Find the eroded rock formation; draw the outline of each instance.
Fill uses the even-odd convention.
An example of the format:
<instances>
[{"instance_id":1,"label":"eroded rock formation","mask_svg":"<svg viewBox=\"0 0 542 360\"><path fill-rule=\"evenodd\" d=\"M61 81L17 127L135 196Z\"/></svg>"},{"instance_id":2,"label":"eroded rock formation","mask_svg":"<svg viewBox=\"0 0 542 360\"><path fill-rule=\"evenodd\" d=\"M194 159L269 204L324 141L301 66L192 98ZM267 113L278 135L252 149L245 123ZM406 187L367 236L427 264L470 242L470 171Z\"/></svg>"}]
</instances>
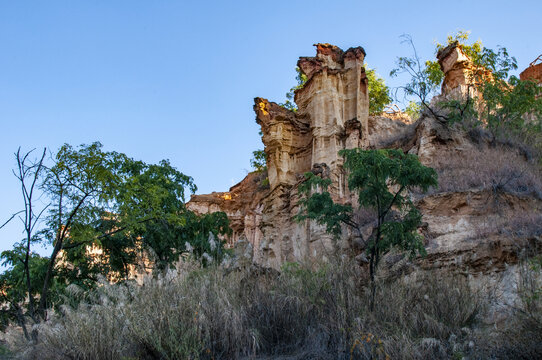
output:
<instances>
[{"instance_id":1,"label":"eroded rock formation","mask_svg":"<svg viewBox=\"0 0 542 360\"><path fill-rule=\"evenodd\" d=\"M293 112L263 98L256 98L254 104L256 120L261 126L267 159L269 188L262 189L257 174L251 174L227 193L193 196L188 206L197 212L225 211L231 219L234 232L233 241L245 237L253 246L253 260L265 266L278 267L285 261L299 261L308 257L325 258L339 248L347 248L356 251L355 238L347 233L340 242L332 240L322 227L310 222L298 223L293 219L299 210L297 205L299 198L297 188L303 180L303 173L309 171L332 180L330 191L335 200L345 203L355 203L347 188L339 150L347 148L401 148L406 152L417 154L422 162L430 166L438 167L438 159L481 153L491 146L482 134L477 136L454 130L426 113L413 125L383 116L369 116L368 90L363 63L366 52L360 47L344 51L330 44L316 44L316 57L301 57L297 65L308 78L304 86L294 94L299 111ZM411 194L423 214L424 227L419 230L425 235L428 257L417 262L424 269L454 268L485 272L500 271L517 261L518 249L525 242L542 242L536 232L512 237L503 232L503 221L517 213L529 213L542 219L542 201L540 196L510 193L499 194L495 182L453 191L435 190L429 195ZM468 87L473 67L459 47L451 46L439 52L439 61L445 74L443 89L445 94ZM389 256L383 266L393 271L406 261L400 256ZM498 207L492 206L496 198L499 202ZM458 178L465 174L457 173Z\"/></svg>"},{"instance_id":2,"label":"eroded rock formation","mask_svg":"<svg viewBox=\"0 0 542 360\"><path fill-rule=\"evenodd\" d=\"M469 58L457 44L452 44L440 50L437 54L437 58L442 71L443 71L445 77L442 86L442 94L448 93L459 87L465 87L470 84L473 74L473 67Z\"/></svg>"},{"instance_id":3,"label":"eroded rock formation","mask_svg":"<svg viewBox=\"0 0 542 360\"><path fill-rule=\"evenodd\" d=\"M316 57L300 57L298 66L308 79L302 88L297 90L294 97L299 111L293 112L263 98L256 98L254 106L257 122L261 125L267 160L268 176L270 189L262 196L261 201L255 208L261 208L261 218L254 218L261 232L253 239L255 259L265 265L277 267L284 261L291 261L330 252L333 246L330 236L321 228L313 224L298 224L292 219L297 213L297 187L306 171L314 170L333 180L332 192L337 199L347 199L347 193L339 150L346 148L367 147L369 143L369 104L367 82L363 65L365 52L361 47L344 50L329 44L316 44ZM205 197L192 197L189 207L199 212L214 211L221 207L215 203L211 207ZM249 239L250 225L238 226L238 218L232 218L237 235L242 232ZM214 194L214 202L222 195ZM229 204L224 210L231 212ZM232 199L232 203L238 203L237 199Z\"/></svg>"}]
</instances>

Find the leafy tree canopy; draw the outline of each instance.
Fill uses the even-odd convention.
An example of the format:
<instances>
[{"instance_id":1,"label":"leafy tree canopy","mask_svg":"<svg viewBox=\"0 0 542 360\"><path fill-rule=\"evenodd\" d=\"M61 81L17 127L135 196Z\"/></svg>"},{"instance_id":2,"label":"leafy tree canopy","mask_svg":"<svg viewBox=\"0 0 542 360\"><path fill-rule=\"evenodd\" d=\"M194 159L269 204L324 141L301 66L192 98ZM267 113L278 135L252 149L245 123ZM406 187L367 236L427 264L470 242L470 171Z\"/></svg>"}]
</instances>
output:
<instances>
[{"instance_id":1,"label":"leafy tree canopy","mask_svg":"<svg viewBox=\"0 0 542 360\"><path fill-rule=\"evenodd\" d=\"M297 112L297 106L294 100L295 95L295 91L303 87L309 78L304 74L302 72L300 68L296 67L295 69L297 74L296 77L296 83L286 94L286 101L279 105L287 109L292 111Z\"/></svg>"},{"instance_id":2,"label":"leafy tree canopy","mask_svg":"<svg viewBox=\"0 0 542 360\"><path fill-rule=\"evenodd\" d=\"M250 161L252 167L255 171L259 172L263 172L267 170L267 156L264 150L260 149L253 151L253 157Z\"/></svg>"}]
</instances>

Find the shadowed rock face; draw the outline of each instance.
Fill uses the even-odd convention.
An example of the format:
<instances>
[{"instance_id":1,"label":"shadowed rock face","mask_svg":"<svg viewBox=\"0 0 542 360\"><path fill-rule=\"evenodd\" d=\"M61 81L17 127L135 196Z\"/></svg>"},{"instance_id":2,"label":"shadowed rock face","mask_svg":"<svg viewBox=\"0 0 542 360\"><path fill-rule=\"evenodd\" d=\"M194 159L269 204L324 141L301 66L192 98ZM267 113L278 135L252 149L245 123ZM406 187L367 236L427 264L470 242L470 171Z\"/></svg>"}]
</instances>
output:
<instances>
[{"instance_id":1,"label":"shadowed rock face","mask_svg":"<svg viewBox=\"0 0 542 360\"><path fill-rule=\"evenodd\" d=\"M251 174L227 193L193 196L188 204L189 208L200 213L225 211L231 220L234 233L231 242L246 238L253 246L253 260L263 265L278 268L284 261L298 261L307 258L327 258L338 248L351 249L355 255L364 249L356 249L354 236L347 233L338 241L332 239L323 228L311 222L297 223L293 218L299 212L297 188L303 180L303 173L310 171L333 181L329 191L336 201L355 204L356 199L349 193L338 150L350 148L400 148L407 152L418 155L422 163L430 166L443 154L475 154L489 145L471 139L464 132L452 130L445 124L425 115L412 125L383 116L368 116L369 104L367 82L363 65L365 51L360 47L343 50L330 44L316 44L316 56L299 58L298 66L309 79L294 95L299 110L293 112L263 98L253 99L256 120L261 126L267 159L269 187L263 188L257 174ZM497 226L489 226L521 211L539 215L542 211L542 202L539 198L511 195L499 198L499 208L486 205L493 195L485 189L472 189L467 191L443 192L422 196L413 194L413 198L423 215L424 227L419 231L425 235L428 257L417 262L424 269L454 268L485 272L500 271L517 261L518 242L525 240L508 236ZM445 74L443 92L455 91L468 86L472 66L460 48L451 46L438 53L439 61ZM384 262L391 272L398 270L402 263L393 262L393 256Z\"/></svg>"},{"instance_id":2,"label":"shadowed rock face","mask_svg":"<svg viewBox=\"0 0 542 360\"><path fill-rule=\"evenodd\" d=\"M259 226L261 222L262 212L263 208L262 201L268 191L262 184L262 179L266 174L254 172L249 174L239 183L230 188L229 192L214 192L210 194L200 195L192 195L190 200L187 204L188 209L199 214L214 213L212 212L222 211L226 213L230 221L230 226L233 232L231 236L227 239L227 244L230 248L238 241L242 239L248 240L254 247L258 247L262 236Z\"/></svg>"}]
</instances>

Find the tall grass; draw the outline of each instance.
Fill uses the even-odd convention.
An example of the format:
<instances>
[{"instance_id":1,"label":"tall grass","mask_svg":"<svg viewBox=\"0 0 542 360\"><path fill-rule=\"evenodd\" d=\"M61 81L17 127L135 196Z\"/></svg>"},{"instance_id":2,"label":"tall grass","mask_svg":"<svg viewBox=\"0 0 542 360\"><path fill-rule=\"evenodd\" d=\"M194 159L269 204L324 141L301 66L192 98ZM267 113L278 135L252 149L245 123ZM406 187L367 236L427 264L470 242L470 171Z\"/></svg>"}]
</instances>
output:
<instances>
[{"instance_id":1,"label":"tall grass","mask_svg":"<svg viewBox=\"0 0 542 360\"><path fill-rule=\"evenodd\" d=\"M141 286L129 283L112 285L105 283L76 307L64 306L61 312L39 328L39 343L26 349L23 358L78 359L227 359L277 358L302 359L429 359L473 355L482 340L477 339L473 331L484 311L485 303L483 294L472 289L464 277L435 274L379 283L375 311L368 311L369 297L360 281L359 270L351 261L338 260L324 264L303 265L292 263L285 265L280 272L272 271L258 273L245 271L227 273L217 267L203 269L193 264L178 273L171 273L156 279L150 279Z\"/></svg>"}]
</instances>

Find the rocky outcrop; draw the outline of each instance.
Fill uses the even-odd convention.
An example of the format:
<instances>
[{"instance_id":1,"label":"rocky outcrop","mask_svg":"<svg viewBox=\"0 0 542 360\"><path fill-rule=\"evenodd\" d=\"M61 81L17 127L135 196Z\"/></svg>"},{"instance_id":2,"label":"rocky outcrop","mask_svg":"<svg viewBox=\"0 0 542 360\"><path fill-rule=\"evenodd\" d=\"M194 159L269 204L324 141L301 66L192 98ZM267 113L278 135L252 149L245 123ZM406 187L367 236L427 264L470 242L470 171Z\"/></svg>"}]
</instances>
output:
<instances>
[{"instance_id":1,"label":"rocky outcrop","mask_svg":"<svg viewBox=\"0 0 542 360\"><path fill-rule=\"evenodd\" d=\"M517 263L522 249L541 246L542 240L537 232L528 229L529 226L536 226L536 220L531 216L542 213L542 203L539 199L509 194L497 194L489 190L471 190L467 191L442 193L425 197L416 204L424 214L427 257L420 261L423 269L456 269L485 273L505 270L509 266ZM534 221L528 226L530 220Z\"/></svg>"},{"instance_id":2,"label":"rocky outcrop","mask_svg":"<svg viewBox=\"0 0 542 360\"><path fill-rule=\"evenodd\" d=\"M298 66L307 77L306 84L295 92L295 100L298 106L297 112L290 111L262 98L256 98L254 108L257 120L262 129L263 135L262 139L265 146L268 162L269 183L272 191L277 187L283 185L287 186L295 184L303 173L311 170L313 164L326 164L335 180L339 178L342 161L338 154L340 149L364 146L368 145L368 96L367 81L363 64L365 53L361 47L349 49L345 52L335 46L327 44L315 44L317 52L316 57L303 57L299 59Z\"/></svg>"},{"instance_id":3,"label":"rocky outcrop","mask_svg":"<svg viewBox=\"0 0 542 360\"><path fill-rule=\"evenodd\" d=\"M295 92L296 112L288 110L263 98L255 98L254 103L255 118L262 130L267 162L269 188L261 188L261 178L251 174L228 192L194 196L187 206L197 212L225 211L230 219L234 233L230 243L246 238L251 245L252 259L261 265L278 268L284 261L297 261L309 258L327 258L339 248L350 249L356 257L362 250L356 247L355 238L347 233L340 241L333 240L323 227L309 221L298 223L294 219L298 212L298 186L304 179L303 174L309 171L332 180L330 192L335 201L356 204L347 187L339 150L351 148L400 148L419 157L425 165L435 166L439 157L481 153L492 146L481 134L474 140L473 135L453 128L425 113L416 123L408 123L396 118L368 115L369 104L367 82L363 65L365 51L360 47L343 50L328 44L316 44L316 56L299 58L298 66L308 79L304 86ZM519 225L506 222L524 214L532 214L542 220L542 202L540 198L500 192L495 181L482 186L454 192L435 190L430 195L410 194L423 214L424 225L419 231L425 235L428 256L416 262L422 269L453 268L482 272L501 271L518 260L518 250L525 242L541 243L540 235L536 231L528 233L514 230ZM469 91L475 68L458 45L452 45L439 52L438 59L444 73L443 96ZM399 254L393 254L385 259L383 266L393 272L410 262Z\"/></svg>"},{"instance_id":4,"label":"rocky outcrop","mask_svg":"<svg viewBox=\"0 0 542 360\"><path fill-rule=\"evenodd\" d=\"M472 73L473 68L469 58L457 44L452 44L442 49L437 53L437 57L440 67L444 74L444 80L442 86L442 94L448 93L453 90L459 87L464 87L471 83Z\"/></svg>"},{"instance_id":5,"label":"rocky outcrop","mask_svg":"<svg viewBox=\"0 0 542 360\"><path fill-rule=\"evenodd\" d=\"M339 150L347 148L368 147L378 141L378 136L369 130L369 104L367 82L364 67L365 52L362 47L351 48L346 51L329 44L316 44L316 56L299 58L298 65L307 80L303 87L296 91L295 98L298 108L295 113L263 98L256 98L254 104L257 122L261 126L267 159L267 170L269 190L256 190L251 175L226 193L193 196L188 204L189 208L199 213L203 213L222 210L226 212L232 223L234 234L230 240L232 244L244 235L253 245L255 261L267 266L279 267L282 262L302 259L308 256L319 256L331 252L334 246L330 236L320 227L311 223L299 224L292 219L298 213L297 202L297 188L305 173L312 170L333 180L332 192L335 198L347 201L348 197ZM389 123L387 127L391 130L396 125Z\"/></svg>"}]
</instances>

